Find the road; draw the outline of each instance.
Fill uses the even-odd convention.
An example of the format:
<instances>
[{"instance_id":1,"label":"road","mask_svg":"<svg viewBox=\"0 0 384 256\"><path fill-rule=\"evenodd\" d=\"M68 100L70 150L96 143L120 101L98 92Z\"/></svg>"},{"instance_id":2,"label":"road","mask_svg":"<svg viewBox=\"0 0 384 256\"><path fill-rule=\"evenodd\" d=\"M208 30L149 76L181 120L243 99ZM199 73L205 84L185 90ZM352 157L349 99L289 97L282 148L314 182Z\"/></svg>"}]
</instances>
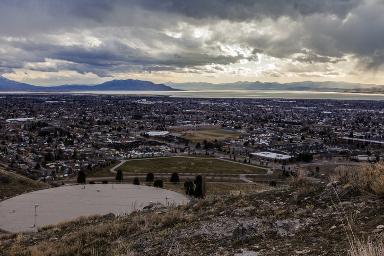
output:
<instances>
[{"instance_id":1,"label":"road","mask_svg":"<svg viewBox=\"0 0 384 256\"><path fill-rule=\"evenodd\" d=\"M121 162L110 169L110 171L111 173L116 174L116 169L117 169L121 166L127 162L127 160L122 160Z\"/></svg>"}]
</instances>

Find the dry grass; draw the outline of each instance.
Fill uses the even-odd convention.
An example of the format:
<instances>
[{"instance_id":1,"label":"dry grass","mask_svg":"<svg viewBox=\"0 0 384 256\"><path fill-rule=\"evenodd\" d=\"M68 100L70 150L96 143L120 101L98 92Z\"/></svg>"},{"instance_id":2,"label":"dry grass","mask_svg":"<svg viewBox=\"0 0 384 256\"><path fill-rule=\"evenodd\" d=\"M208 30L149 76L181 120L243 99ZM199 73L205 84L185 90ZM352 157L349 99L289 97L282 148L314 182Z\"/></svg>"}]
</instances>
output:
<instances>
[{"instance_id":1,"label":"dry grass","mask_svg":"<svg viewBox=\"0 0 384 256\"><path fill-rule=\"evenodd\" d=\"M354 241L350 242L350 246L349 255L352 256L380 256L384 255L384 242L382 239L371 241L372 240L364 241L363 241L356 239Z\"/></svg>"},{"instance_id":2,"label":"dry grass","mask_svg":"<svg viewBox=\"0 0 384 256\"><path fill-rule=\"evenodd\" d=\"M210 141L218 140L219 141L229 139L233 139L238 138L240 134L239 132L221 129L205 129L207 130L188 131L183 134L185 138L190 140L195 143L197 142L201 142L205 140Z\"/></svg>"},{"instance_id":3,"label":"dry grass","mask_svg":"<svg viewBox=\"0 0 384 256\"><path fill-rule=\"evenodd\" d=\"M161 214L157 213L153 213L145 215L139 213L132 218L132 226L131 224L132 231L137 231L150 230L154 228L170 228L180 223L187 223L191 222L192 218L191 216L186 214L181 210L176 208L168 212Z\"/></svg>"},{"instance_id":4,"label":"dry grass","mask_svg":"<svg viewBox=\"0 0 384 256\"><path fill-rule=\"evenodd\" d=\"M30 179L26 177L22 176L18 174L0 169L0 201L20 194L50 187L48 184Z\"/></svg>"},{"instance_id":5,"label":"dry grass","mask_svg":"<svg viewBox=\"0 0 384 256\"><path fill-rule=\"evenodd\" d=\"M381 197L384 197L384 163L382 162L375 164L367 164L360 166L348 166L341 166L336 168L335 173L331 178L331 180L340 182L343 184L347 184L352 186L360 190L375 194Z\"/></svg>"},{"instance_id":6,"label":"dry grass","mask_svg":"<svg viewBox=\"0 0 384 256\"><path fill-rule=\"evenodd\" d=\"M39 233L45 232L50 234L49 239L41 240L35 245L31 245L29 235L19 234L13 238L13 242L8 247L0 243L0 255L2 255L1 250L3 245L7 250L8 255L28 255L32 256L65 255L89 255L93 256L106 255L137 255L131 252L131 245L128 237L145 232L151 232L155 230L161 230L164 232L180 224L190 223L193 219L192 215L188 214L179 207L175 207L163 212L149 212L145 214L139 212L133 213L128 216L122 216L114 218L110 218L105 216L94 216L86 218L82 217L73 221L65 222L40 229ZM8 238L11 239L10 234Z\"/></svg>"},{"instance_id":7,"label":"dry grass","mask_svg":"<svg viewBox=\"0 0 384 256\"><path fill-rule=\"evenodd\" d=\"M335 173L330 177L331 181L340 183L345 186L351 186L361 191L371 193L384 198L384 162L373 164L366 164L359 166L340 166L335 169ZM347 222L350 230L346 230L350 246L349 253L350 256L379 256L384 255L384 242L383 238L372 240L371 239L365 240L357 238L352 230L351 220L346 215L345 218Z\"/></svg>"},{"instance_id":8,"label":"dry grass","mask_svg":"<svg viewBox=\"0 0 384 256\"><path fill-rule=\"evenodd\" d=\"M274 189L266 184L258 183L243 183L221 182L206 182L206 193L208 196L217 195L231 195L244 194L264 191ZM175 183L165 182L164 184L164 188L170 190L180 193L184 194L185 192L184 187L184 183L182 182L174 184Z\"/></svg>"},{"instance_id":9,"label":"dry grass","mask_svg":"<svg viewBox=\"0 0 384 256\"><path fill-rule=\"evenodd\" d=\"M319 186L312 181L306 174L304 170L300 169L297 171L297 175L296 177L292 177L289 182L289 185L296 190L296 200L300 201L301 199L306 197L318 191L319 190Z\"/></svg>"}]
</instances>

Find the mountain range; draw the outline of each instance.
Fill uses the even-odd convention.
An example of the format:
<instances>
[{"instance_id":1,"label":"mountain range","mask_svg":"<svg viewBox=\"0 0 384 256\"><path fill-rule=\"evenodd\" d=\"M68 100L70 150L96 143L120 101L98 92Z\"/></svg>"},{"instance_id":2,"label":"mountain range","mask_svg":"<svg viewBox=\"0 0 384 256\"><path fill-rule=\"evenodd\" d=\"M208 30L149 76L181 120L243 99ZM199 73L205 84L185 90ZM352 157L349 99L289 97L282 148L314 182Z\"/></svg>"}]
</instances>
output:
<instances>
[{"instance_id":1,"label":"mountain range","mask_svg":"<svg viewBox=\"0 0 384 256\"><path fill-rule=\"evenodd\" d=\"M128 79L126 80L113 80L94 85L69 85L47 86L39 86L13 81L0 76L0 91L15 92L70 92L93 91L178 91L182 90L189 91L220 90L278 90L301 91L339 92L381 93L384 93L384 85L337 82L316 82L310 81L287 83L259 82L242 82L215 84L209 83L172 83L158 84L148 81Z\"/></svg>"},{"instance_id":2,"label":"mountain range","mask_svg":"<svg viewBox=\"0 0 384 256\"><path fill-rule=\"evenodd\" d=\"M129 79L127 80L114 80L105 82L100 84L92 85L70 85L48 86L37 86L18 82L10 80L0 76L0 91L15 92L19 91L20 92L61 92L84 91L176 91L179 89L175 89L163 84L157 84L147 81Z\"/></svg>"}]
</instances>

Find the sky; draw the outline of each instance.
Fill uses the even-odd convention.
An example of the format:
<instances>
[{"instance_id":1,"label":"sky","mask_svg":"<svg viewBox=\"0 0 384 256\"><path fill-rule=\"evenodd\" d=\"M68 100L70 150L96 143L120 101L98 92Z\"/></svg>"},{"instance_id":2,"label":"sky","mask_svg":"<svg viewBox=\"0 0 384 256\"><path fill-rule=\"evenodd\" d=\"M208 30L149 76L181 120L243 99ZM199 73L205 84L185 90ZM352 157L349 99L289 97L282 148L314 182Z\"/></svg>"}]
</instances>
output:
<instances>
[{"instance_id":1,"label":"sky","mask_svg":"<svg viewBox=\"0 0 384 256\"><path fill-rule=\"evenodd\" d=\"M220 83L242 81L285 82L304 81L341 81L359 83L384 84L384 0L184 0L0 0L0 75L13 80L39 85L76 84L93 84L115 79L141 79L160 83L171 82L203 82Z\"/></svg>"}]
</instances>

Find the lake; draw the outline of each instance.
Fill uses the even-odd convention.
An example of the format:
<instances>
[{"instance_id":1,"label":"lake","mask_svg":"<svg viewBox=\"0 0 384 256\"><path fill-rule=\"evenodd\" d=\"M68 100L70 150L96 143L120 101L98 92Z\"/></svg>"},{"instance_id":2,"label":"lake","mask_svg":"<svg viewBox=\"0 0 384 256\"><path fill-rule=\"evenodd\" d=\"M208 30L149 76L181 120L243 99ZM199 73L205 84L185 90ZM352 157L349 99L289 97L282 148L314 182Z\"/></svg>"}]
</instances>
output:
<instances>
[{"instance_id":1,"label":"lake","mask_svg":"<svg viewBox=\"0 0 384 256\"><path fill-rule=\"evenodd\" d=\"M332 92L304 91L273 90L207 90L203 91L198 91L85 91L61 92L48 92L44 93L30 92L0 92L0 94L80 94L103 95L127 95L150 96L158 95L165 96L176 97L199 98L273 98L296 99L325 99L348 100L384 100L384 94L364 93L354 93Z\"/></svg>"},{"instance_id":2,"label":"lake","mask_svg":"<svg viewBox=\"0 0 384 256\"><path fill-rule=\"evenodd\" d=\"M91 94L122 95L142 95L140 96L160 95L174 97L201 98L274 98L297 99L328 99L351 100L384 100L384 94L360 93L325 92L305 91L296 91L274 90L208 90L204 91L102 91L104 92L97 91L75 92L72 93Z\"/></svg>"}]
</instances>

